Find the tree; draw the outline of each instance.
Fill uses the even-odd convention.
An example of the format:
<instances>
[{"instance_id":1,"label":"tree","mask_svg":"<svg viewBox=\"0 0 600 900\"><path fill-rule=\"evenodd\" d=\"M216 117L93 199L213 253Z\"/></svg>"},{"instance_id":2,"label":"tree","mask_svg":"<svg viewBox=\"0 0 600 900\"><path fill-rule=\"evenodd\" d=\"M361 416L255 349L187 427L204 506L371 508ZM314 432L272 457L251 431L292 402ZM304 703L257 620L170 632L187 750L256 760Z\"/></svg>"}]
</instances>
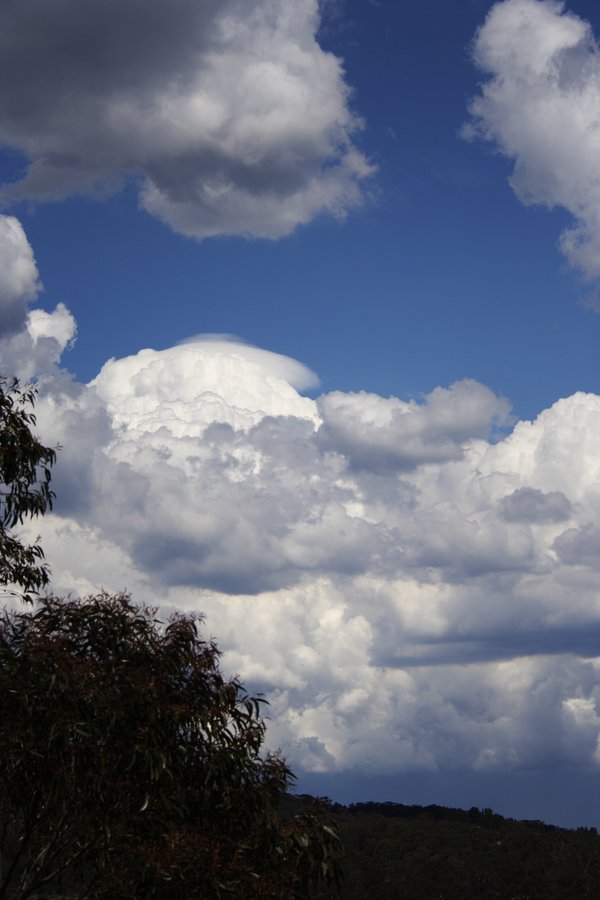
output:
<instances>
[{"instance_id":1,"label":"tree","mask_svg":"<svg viewBox=\"0 0 600 900\"><path fill-rule=\"evenodd\" d=\"M281 801L294 776L278 754L260 755L265 732L260 696L249 696L237 678L228 680L221 674L217 645L199 637L197 616L177 614L164 626L151 608L135 606L127 595L101 595L80 600L43 596L32 611L3 611L0 624L0 898L31 897L40 890L60 890L63 896L93 898L156 898L162 900L189 898L297 898L334 896L339 872L339 840L325 820L314 812L286 819L281 813Z\"/></svg>"},{"instance_id":2,"label":"tree","mask_svg":"<svg viewBox=\"0 0 600 900\"><path fill-rule=\"evenodd\" d=\"M227 680L220 671L218 646L199 637L197 616L175 615L165 627L153 609L134 605L128 595L101 595L82 599L38 595L50 580L39 539L28 545L10 530L52 508L51 469L57 455L33 436L35 389L0 377L0 584L21 586L27 601L39 596L33 610L0 612L0 899L33 897L40 889L97 900L212 898L286 898L333 897L339 875L339 839L321 815L311 810L295 817L282 815L282 800L294 777L280 754L260 754L266 730L259 696L250 696L237 678Z\"/></svg>"},{"instance_id":3,"label":"tree","mask_svg":"<svg viewBox=\"0 0 600 900\"><path fill-rule=\"evenodd\" d=\"M36 517L52 507L54 495L50 489L51 469L57 455L53 449L43 446L31 432L37 421L33 410L37 393L32 385L22 390L16 378L10 382L0 375L0 585L16 584L22 588L28 600L30 592L37 592L49 583L48 566L43 562L44 554L38 539L31 544L24 543L10 530L28 518Z\"/></svg>"}]
</instances>

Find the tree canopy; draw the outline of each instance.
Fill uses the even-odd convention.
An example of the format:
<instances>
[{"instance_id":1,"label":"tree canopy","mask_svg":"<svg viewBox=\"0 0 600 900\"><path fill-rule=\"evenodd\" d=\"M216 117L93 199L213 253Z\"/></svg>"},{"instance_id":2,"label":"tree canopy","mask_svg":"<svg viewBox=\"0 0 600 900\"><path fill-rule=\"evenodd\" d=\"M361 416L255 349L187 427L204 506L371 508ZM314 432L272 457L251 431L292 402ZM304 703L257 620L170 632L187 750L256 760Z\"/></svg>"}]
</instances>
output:
<instances>
[{"instance_id":1,"label":"tree canopy","mask_svg":"<svg viewBox=\"0 0 600 900\"><path fill-rule=\"evenodd\" d=\"M339 879L339 839L319 813L308 811L299 816L282 815L282 802L294 776L279 753L261 753L266 729L261 696L248 694L238 679L222 675L217 645L200 637L198 615L174 614L166 623L159 620L155 609L134 604L128 595L103 593L82 599L39 594L50 580L40 543L24 544L11 529L52 508L51 467L57 455L33 436L35 389L0 379L0 584L20 586L27 601L38 595L33 609L0 611L0 900L34 897L41 890L94 900L210 898L297 898L334 896Z\"/></svg>"},{"instance_id":2,"label":"tree canopy","mask_svg":"<svg viewBox=\"0 0 600 900\"><path fill-rule=\"evenodd\" d=\"M339 847L335 832L315 813L283 819L279 805L294 776L278 753L260 756L265 730L260 697L248 695L237 678L226 679L220 671L218 647L199 636L197 617L178 614L162 626L153 609L135 606L127 595L101 595L84 599L41 598L35 610L3 613L0 623L0 898L29 897L44 887L60 888L67 896L93 898L283 898L332 896L339 873Z\"/></svg>"},{"instance_id":3,"label":"tree canopy","mask_svg":"<svg viewBox=\"0 0 600 900\"><path fill-rule=\"evenodd\" d=\"M50 488L51 468L56 458L56 451L41 444L31 431L36 423L34 408L36 392L32 385L22 389L16 379L9 381L0 375L0 585L17 585L24 591L27 599L49 583L49 573L39 539L30 544L23 542L12 530L26 519L36 517L52 508L54 494Z\"/></svg>"}]
</instances>

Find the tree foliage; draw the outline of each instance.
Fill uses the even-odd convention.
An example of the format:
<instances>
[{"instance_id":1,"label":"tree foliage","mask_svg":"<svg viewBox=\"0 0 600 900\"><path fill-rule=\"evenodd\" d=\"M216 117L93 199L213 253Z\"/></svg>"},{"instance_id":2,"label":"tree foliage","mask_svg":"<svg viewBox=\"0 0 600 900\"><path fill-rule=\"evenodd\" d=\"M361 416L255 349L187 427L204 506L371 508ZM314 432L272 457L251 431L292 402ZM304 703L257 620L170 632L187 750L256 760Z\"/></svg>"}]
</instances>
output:
<instances>
[{"instance_id":1,"label":"tree foliage","mask_svg":"<svg viewBox=\"0 0 600 900\"><path fill-rule=\"evenodd\" d=\"M165 626L151 608L135 606L127 595L102 594L84 599L38 595L50 580L39 539L28 546L13 532L16 526L51 509L54 497L49 485L56 451L42 445L33 434L35 389L0 377L0 585L19 585L28 601L38 594L36 607L23 611L5 609L0 615L0 900L34 897L41 891L96 900L249 898L278 900L334 896L339 879L340 840L320 814L308 810L297 816L281 816L282 800L294 777L279 754L260 754L266 731L259 696L250 696L237 678L227 680L220 671L218 646L199 637L198 617L175 614Z\"/></svg>"},{"instance_id":2,"label":"tree foliage","mask_svg":"<svg viewBox=\"0 0 600 900\"><path fill-rule=\"evenodd\" d=\"M411 806L389 803L357 803L346 807L330 803L329 812L346 848L345 876L341 900L383 900L444 898L448 900L492 900L517 898L543 900L571 898L598 897L600 880L600 839L595 828L564 829L536 821L515 821L494 813L489 809L453 809L437 805Z\"/></svg>"},{"instance_id":3,"label":"tree foliage","mask_svg":"<svg viewBox=\"0 0 600 900\"><path fill-rule=\"evenodd\" d=\"M282 817L279 806L293 776L279 754L260 755L265 732L260 697L248 695L236 678L228 680L221 674L217 645L200 638L197 617L177 614L162 626L153 609L135 606L127 595L101 595L84 599L41 598L34 610L2 613L0 624L0 898L31 897L41 890L59 890L67 897L118 898L297 898L334 896L339 872L339 840L325 820L310 810L297 817Z\"/></svg>"},{"instance_id":4,"label":"tree foliage","mask_svg":"<svg viewBox=\"0 0 600 900\"><path fill-rule=\"evenodd\" d=\"M22 542L12 530L27 518L37 517L52 507L54 495L50 488L51 469L56 457L55 451L42 445L32 432L37 420L33 411L36 394L33 385L22 389L16 379L10 382L0 376L0 585L18 585L25 593L36 592L48 584L49 574L39 539L30 544Z\"/></svg>"}]
</instances>

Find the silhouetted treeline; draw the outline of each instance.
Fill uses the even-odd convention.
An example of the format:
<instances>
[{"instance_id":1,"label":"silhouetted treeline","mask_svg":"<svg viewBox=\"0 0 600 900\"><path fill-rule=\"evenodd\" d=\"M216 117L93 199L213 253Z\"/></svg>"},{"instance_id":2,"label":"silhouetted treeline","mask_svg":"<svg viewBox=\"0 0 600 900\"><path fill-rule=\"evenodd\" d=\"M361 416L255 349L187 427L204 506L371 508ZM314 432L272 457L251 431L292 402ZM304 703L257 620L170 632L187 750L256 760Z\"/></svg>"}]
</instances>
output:
<instances>
[{"instance_id":1,"label":"silhouetted treeline","mask_svg":"<svg viewBox=\"0 0 600 900\"><path fill-rule=\"evenodd\" d=\"M518 899L600 897L600 839L595 828L566 829L536 821L518 821L501 816L488 809L454 809L436 805L424 806L372 802L352 804L346 807L324 799L323 802L345 845L345 876L342 888L341 900L420 900L444 900L448 898L509 898ZM297 798L294 802L302 803L304 798Z\"/></svg>"}]
</instances>

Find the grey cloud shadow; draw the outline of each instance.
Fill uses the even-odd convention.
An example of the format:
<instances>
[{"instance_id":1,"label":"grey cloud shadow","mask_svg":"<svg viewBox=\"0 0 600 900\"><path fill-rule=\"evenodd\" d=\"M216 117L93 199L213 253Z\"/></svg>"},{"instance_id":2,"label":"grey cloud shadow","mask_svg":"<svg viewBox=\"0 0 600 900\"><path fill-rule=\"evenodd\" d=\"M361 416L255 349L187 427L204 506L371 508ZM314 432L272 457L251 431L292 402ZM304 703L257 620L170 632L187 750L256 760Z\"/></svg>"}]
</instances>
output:
<instances>
[{"instance_id":1,"label":"grey cloud shadow","mask_svg":"<svg viewBox=\"0 0 600 900\"><path fill-rule=\"evenodd\" d=\"M525 522L534 523L559 522L568 519L572 513L572 505L566 496L560 491L545 492L531 487L521 487L502 499L499 504L499 516L507 522Z\"/></svg>"},{"instance_id":2,"label":"grey cloud shadow","mask_svg":"<svg viewBox=\"0 0 600 900\"><path fill-rule=\"evenodd\" d=\"M420 641L416 644L420 652L395 654L389 651L373 655L372 665L394 668L408 668L447 665L463 665L505 661L521 657L568 655L589 658L600 656L600 621L559 629L529 629L498 632L492 635L475 634L467 638L463 636L438 641L434 639Z\"/></svg>"}]
</instances>

